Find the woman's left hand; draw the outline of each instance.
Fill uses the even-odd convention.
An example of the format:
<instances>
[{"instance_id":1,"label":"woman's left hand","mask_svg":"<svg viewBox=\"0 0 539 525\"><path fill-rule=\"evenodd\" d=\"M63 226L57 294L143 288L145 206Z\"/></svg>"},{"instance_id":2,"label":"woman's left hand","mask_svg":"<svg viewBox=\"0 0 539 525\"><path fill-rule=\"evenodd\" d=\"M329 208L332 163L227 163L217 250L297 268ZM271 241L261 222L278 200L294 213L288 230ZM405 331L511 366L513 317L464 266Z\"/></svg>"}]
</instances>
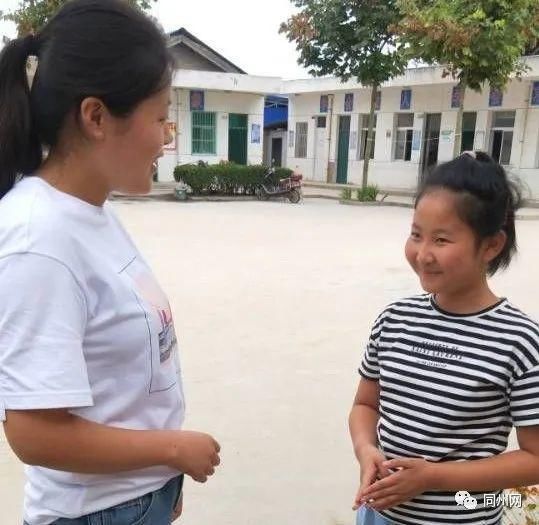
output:
<instances>
[{"instance_id":1,"label":"woman's left hand","mask_svg":"<svg viewBox=\"0 0 539 525\"><path fill-rule=\"evenodd\" d=\"M423 459L402 459L395 459L384 462L383 466L389 470L397 470L388 476L373 483L360 493L357 497L365 504L378 511L393 507L410 500L429 489L431 472L434 464Z\"/></svg>"},{"instance_id":2,"label":"woman's left hand","mask_svg":"<svg viewBox=\"0 0 539 525\"><path fill-rule=\"evenodd\" d=\"M171 523L178 519L181 516L183 508L183 492L182 492L174 509L172 514Z\"/></svg>"}]
</instances>

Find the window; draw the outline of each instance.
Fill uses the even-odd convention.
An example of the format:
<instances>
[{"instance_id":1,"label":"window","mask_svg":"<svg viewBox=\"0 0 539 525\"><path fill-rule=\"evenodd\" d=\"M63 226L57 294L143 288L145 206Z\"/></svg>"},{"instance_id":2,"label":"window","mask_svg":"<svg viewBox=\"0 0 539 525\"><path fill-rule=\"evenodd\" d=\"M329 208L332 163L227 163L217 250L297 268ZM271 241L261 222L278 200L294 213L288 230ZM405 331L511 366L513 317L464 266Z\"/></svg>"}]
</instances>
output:
<instances>
[{"instance_id":1,"label":"window","mask_svg":"<svg viewBox=\"0 0 539 525\"><path fill-rule=\"evenodd\" d=\"M501 111L493 113L492 126L490 137L490 153L492 157L502 165L507 165L510 163L513 137L513 131L515 119L515 111Z\"/></svg>"},{"instance_id":2,"label":"window","mask_svg":"<svg viewBox=\"0 0 539 525\"><path fill-rule=\"evenodd\" d=\"M306 122L296 122L296 132L295 155L296 158L307 158L307 145L308 123Z\"/></svg>"},{"instance_id":3,"label":"window","mask_svg":"<svg viewBox=\"0 0 539 525\"><path fill-rule=\"evenodd\" d=\"M192 154L216 154L216 114L209 112L197 112L191 112L192 118Z\"/></svg>"},{"instance_id":4,"label":"window","mask_svg":"<svg viewBox=\"0 0 539 525\"><path fill-rule=\"evenodd\" d=\"M326 117L324 116L318 116L317 119L317 127L320 128L326 128Z\"/></svg>"},{"instance_id":5,"label":"window","mask_svg":"<svg viewBox=\"0 0 539 525\"><path fill-rule=\"evenodd\" d=\"M474 148L475 133L477 114L476 112L463 112L462 127L461 152L466 151L472 151Z\"/></svg>"},{"instance_id":6,"label":"window","mask_svg":"<svg viewBox=\"0 0 539 525\"><path fill-rule=\"evenodd\" d=\"M411 156L413 136L414 114L412 113L398 113L396 121L396 134L395 153L394 160L401 160L410 161Z\"/></svg>"},{"instance_id":7,"label":"window","mask_svg":"<svg viewBox=\"0 0 539 525\"><path fill-rule=\"evenodd\" d=\"M369 114L363 114L359 116L360 140L358 151L358 160L364 160L367 147L368 122L369 118ZM374 114L374 119L372 141L371 159L375 158L374 157L374 151L376 134L377 120L377 116L378 115Z\"/></svg>"}]
</instances>

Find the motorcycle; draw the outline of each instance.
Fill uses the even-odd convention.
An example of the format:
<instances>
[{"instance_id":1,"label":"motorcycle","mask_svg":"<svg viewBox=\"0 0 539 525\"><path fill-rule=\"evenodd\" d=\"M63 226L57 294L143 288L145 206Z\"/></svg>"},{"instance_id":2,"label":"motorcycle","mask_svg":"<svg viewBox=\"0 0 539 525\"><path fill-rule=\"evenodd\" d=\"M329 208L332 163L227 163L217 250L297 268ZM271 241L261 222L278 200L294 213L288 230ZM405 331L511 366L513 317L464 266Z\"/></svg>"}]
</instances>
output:
<instances>
[{"instance_id":1,"label":"motorcycle","mask_svg":"<svg viewBox=\"0 0 539 525\"><path fill-rule=\"evenodd\" d=\"M301 199L302 195L301 190L301 185L302 175L293 173L290 177L281 179L276 183L274 176L274 169L273 167L267 171L261 184L255 190L256 195L259 200L267 200L271 197L286 197L292 203L298 203Z\"/></svg>"}]
</instances>

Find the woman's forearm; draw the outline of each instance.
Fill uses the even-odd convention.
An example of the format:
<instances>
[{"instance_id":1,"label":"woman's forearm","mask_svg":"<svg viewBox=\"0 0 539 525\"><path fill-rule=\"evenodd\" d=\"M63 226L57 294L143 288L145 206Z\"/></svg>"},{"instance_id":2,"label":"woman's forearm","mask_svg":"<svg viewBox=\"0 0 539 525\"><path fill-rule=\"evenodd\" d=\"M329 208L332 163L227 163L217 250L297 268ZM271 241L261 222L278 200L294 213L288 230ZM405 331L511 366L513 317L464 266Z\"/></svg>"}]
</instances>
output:
<instances>
[{"instance_id":1,"label":"woman's forearm","mask_svg":"<svg viewBox=\"0 0 539 525\"><path fill-rule=\"evenodd\" d=\"M370 406L362 404L354 404L349 417L349 427L355 454L358 459L360 450L367 446L377 446L377 434L376 430L379 417L379 412Z\"/></svg>"},{"instance_id":2,"label":"woman's forearm","mask_svg":"<svg viewBox=\"0 0 539 525\"><path fill-rule=\"evenodd\" d=\"M429 485L433 490L450 491L468 490L478 492L499 490L512 487L534 485L539 483L539 457L532 453L522 450L503 453L489 458L465 461L452 461L430 464Z\"/></svg>"},{"instance_id":3,"label":"woman's forearm","mask_svg":"<svg viewBox=\"0 0 539 525\"><path fill-rule=\"evenodd\" d=\"M130 430L112 427L92 422L70 414L62 410L45 410L41 411L14 411L9 413L5 426L6 435L11 446L20 459L26 464L43 466L52 469L82 473L110 473L144 468L152 466L169 464L174 454L175 435L181 432L165 431Z\"/></svg>"}]
</instances>

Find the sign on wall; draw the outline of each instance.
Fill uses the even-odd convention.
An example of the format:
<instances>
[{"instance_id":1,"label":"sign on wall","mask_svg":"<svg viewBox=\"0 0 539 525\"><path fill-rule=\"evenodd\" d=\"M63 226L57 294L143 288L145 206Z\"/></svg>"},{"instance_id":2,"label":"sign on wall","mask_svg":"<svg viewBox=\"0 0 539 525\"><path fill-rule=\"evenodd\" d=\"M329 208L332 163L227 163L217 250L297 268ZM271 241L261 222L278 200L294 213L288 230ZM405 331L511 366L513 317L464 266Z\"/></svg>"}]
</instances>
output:
<instances>
[{"instance_id":1,"label":"sign on wall","mask_svg":"<svg viewBox=\"0 0 539 525\"><path fill-rule=\"evenodd\" d=\"M357 135L358 137L357 131L352 131L350 135L350 148L351 150L356 149L357 145Z\"/></svg>"},{"instance_id":2,"label":"sign on wall","mask_svg":"<svg viewBox=\"0 0 539 525\"><path fill-rule=\"evenodd\" d=\"M288 146L289 148L293 148L294 146L294 132L293 130L289 130L288 139Z\"/></svg>"},{"instance_id":3,"label":"sign on wall","mask_svg":"<svg viewBox=\"0 0 539 525\"><path fill-rule=\"evenodd\" d=\"M409 110L411 107L412 94L412 90L410 89L404 89L401 92L400 110Z\"/></svg>"},{"instance_id":4,"label":"sign on wall","mask_svg":"<svg viewBox=\"0 0 539 525\"><path fill-rule=\"evenodd\" d=\"M253 123L251 127L251 143L256 144L260 144L260 132L261 128L259 124L257 124Z\"/></svg>"},{"instance_id":5,"label":"sign on wall","mask_svg":"<svg viewBox=\"0 0 539 525\"><path fill-rule=\"evenodd\" d=\"M413 130L412 145L412 151L420 151L421 145L421 131L419 130Z\"/></svg>"},{"instance_id":6,"label":"sign on wall","mask_svg":"<svg viewBox=\"0 0 539 525\"><path fill-rule=\"evenodd\" d=\"M353 111L354 97L353 93L347 93L346 95L345 93L344 104L344 111L347 112L351 112Z\"/></svg>"},{"instance_id":7,"label":"sign on wall","mask_svg":"<svg viewBox=\"0 0 539 525\"><path fill-rule=\"evenodd\" d=\"M454 86L452 90L451 103L451 108L460 108L461 96L461 90L460 86Z\"/></svg>"},{"instance_id":8,"label":"sign on wall","mask_svg":"<svg viewBox=\"0 0 539 525\"><path fill-rule=\"evenodd\" d=\"M453 130L447 129L446 130L442 130L440 133L440 142L443 143L451 143L453 140Z\"/></svg>"},{"instance_id":9,"label":"sign on wall","mask_svg":"<svg viewBox=\"0 0 539 525\"><path fill-rule=\"evenodd\" d=\"M172 139L170 143L165 145L163 149L166 151L175 151L176 149L176 138L177 132L176 127L176 123L174 122L168 121L170 122L167 122L168 131L170 134Z\"/></svg>"},{"instance_id":10,"label":"sign on wall","mask_svg":"<svg viewBox=\"0 0 539 525\"><path fill-rule=\"evenodd\" d=\"M500 90L495 88L491 88L490 90L489 97L489 107L498 107L502 106L503 102L503 92Z\"/></svg>"},{"instance_id":11,"label":"sign on wall","mask_svg":"<svg viewBox=\"0 0 539 525\"><path fill-rule=\"evenodd\" d=\"M329 99L328 95L321 95L320 98L320 113L328 113Z\"/></svg>"},{"instance_id":12,"label":"sign on wall","mask_svg":"<svg viewBox=\"0 0 539 525\"><path fill-rule=\"evenodd\" d=\"M190 90L190 111L204 111L204 91L198 90Z\"/></svg>"},{"instance_id":13,"label":"sign on wall","mask_svg":"<svg viewBox=\"0 0 539 525\"><path fill-rule=\"evenodd\" d=\"M539 106L539 81L535 81L532 86L531 105L535 106Z\"/></svg>"}]
</instances>

